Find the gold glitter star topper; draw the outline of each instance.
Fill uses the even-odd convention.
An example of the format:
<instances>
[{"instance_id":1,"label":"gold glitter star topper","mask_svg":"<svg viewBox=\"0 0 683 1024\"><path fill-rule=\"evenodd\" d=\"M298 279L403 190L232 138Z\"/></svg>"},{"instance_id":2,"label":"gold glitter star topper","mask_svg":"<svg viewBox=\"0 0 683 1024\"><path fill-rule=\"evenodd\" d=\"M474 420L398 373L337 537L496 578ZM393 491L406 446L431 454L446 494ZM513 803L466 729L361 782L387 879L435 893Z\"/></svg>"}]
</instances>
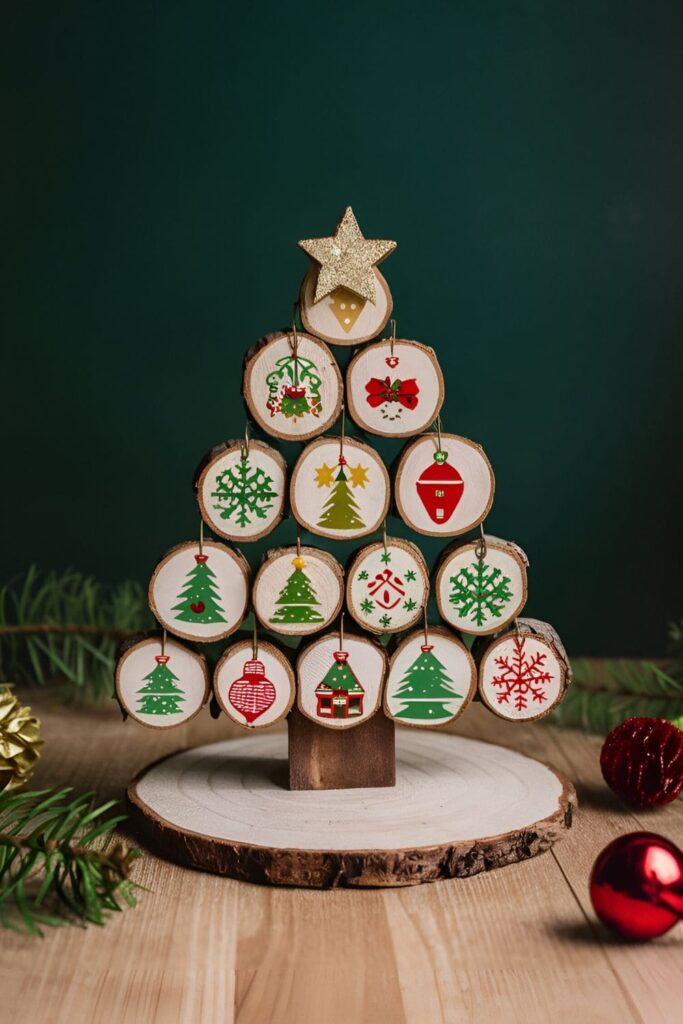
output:
<instances>
[{"instance_id":1,"label":"gold glitter star topper","mask_svg":"<svg viewBox=\"0 0 683 1024\"><path fill-rule=\"evenodd\" d=\"M320 265L314 299L315 304L338 288L346 288L363 299L375 303L376 293L373 267L387 257L396 247L397 242L389 240L369 240L364 238L351 208L347 207L333 237L300 240L298 245Z\"/></svg>"}]
</instances>

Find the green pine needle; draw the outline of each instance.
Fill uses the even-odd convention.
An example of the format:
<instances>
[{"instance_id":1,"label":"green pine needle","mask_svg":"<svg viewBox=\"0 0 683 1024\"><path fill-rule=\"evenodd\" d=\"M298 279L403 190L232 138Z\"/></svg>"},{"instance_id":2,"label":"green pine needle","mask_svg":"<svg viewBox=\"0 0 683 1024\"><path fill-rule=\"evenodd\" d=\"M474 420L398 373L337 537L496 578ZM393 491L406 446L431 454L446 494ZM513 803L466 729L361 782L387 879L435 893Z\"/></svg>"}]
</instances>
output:
<instances>
[{"instance_id":1,"label":"green pine needle","mask_svg":"<svg viewBox=\"0 0 683 1024\"><path fill-rule=\"evenodd\" d=\"M125 819L125 815L107 816L115 800L93 808L91 792L72 799L70 787L59 790L0 793L0 923L3 927L42 936L41 926L61 926L72 922L103 925L109 912L135 905L135 885L129 879L130 865L140 854L120 842L102 848L91 845Z\"/></svg>"},{"instance_id":2,"label":"green pine needle","mask_svg":"<svg viewBox=\"0 0 683 1024\"><path fill-rule=\"evenodd\" d=\"M666 671L649 661L584 659L572 661L573 680L562 703L547 720L550 724L581 728L585 731L604 735L617 725L629 718L639 716L664 718L683 729L683 663L676 661L668 666Z\"/></svg>"},{"instance_id":3,"label":"green pine needle","mask_svg":"<svg viewBox=\"0 0 683 1024\"><path fill-rule=\"evenodd\" d=\"M57 679L61 682L61 694L66 701L89 702L111 696L116 656L121 639L151 627L153 620L147 607L145 591L139 583L131 581L108 587L92 578L70 570L63 573L51 572L42 576L34 565L26 572L0 589L0 678L43 685Z\"/></svg>"}]
</instances>

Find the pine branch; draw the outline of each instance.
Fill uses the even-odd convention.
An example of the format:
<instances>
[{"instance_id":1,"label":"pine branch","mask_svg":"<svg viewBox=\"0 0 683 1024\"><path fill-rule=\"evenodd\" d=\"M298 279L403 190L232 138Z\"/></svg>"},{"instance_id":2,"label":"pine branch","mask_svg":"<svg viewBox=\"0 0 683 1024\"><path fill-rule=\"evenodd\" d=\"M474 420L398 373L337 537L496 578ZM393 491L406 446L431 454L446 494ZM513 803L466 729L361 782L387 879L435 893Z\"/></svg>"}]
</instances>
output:
<instances>
[{"instance_id":1,"label":"pine branch","mask_svg":"<svg viewBox=\"0 0 683 1024\"><path fill-rule=\"evenodd\" d=\"M61 682L61 694L67 701L93 701L111 695L115 660L120 640L151 627L153 621L147 608L144 590L138 583L131 581L108 587L91 578L70 570L60 575L53 571L42 577L34 565L27 572L0 589L0 678L43 685L58 678Z\"/></svg>"},{"instance_id":2,"label":"pine branch","mask_svg":"<svg viewBox=\"0 0 683 1024\"><path fill-rule=\"evenodd\" d=\"M551 724L569 727L578 727L592 733L605 734L629 717L640 716L664 718L683 728L683 664L675 662L664 669L649 661L583 659L572 661L573 680L563 701L547 720Z\"/></svg>"},{"instance_id":3,"label":"pine branch","mask_svg":"<svg viewBox=\"0 0 683 1024\"><path fill-rule=\"evenodd\" d=\"M0 924L4 927L42 936L41 925L60 926L71 922L105 924L107 912L122 910L122 905L135 906L135 885L128 880L131 864L140 854L120 841L109 847L100 848L106 834L125 819L125 815L107 816L116 802L110 801L96 808L92 807L93 793L70 799L71 788L18 793L0 793Z\"/></svg>"}]
</instances>

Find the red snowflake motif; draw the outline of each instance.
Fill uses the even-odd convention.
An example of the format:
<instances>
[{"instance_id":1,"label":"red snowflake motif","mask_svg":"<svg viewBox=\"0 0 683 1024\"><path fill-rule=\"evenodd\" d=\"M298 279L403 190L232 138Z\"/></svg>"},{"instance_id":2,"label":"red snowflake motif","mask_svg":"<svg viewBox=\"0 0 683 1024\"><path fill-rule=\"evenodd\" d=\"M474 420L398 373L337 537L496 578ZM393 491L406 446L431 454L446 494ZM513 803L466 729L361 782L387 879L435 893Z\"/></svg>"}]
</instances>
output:
<instances>
[{"instance_id":1,"label":"red snowflake motif","mask_svg":"<svg viewBox=\"0 0 683 1024\"><path fill-rule=\"evenodd\" d=\"M500 671L492 680L493 686L500 687L496 695L499 704L509 703L510 698L514 695L514 706L518 711L527 709L529 694L534 702L541 704L548 699L545 686L553 681L552 674L543 668L548 653L540 652L525 659L525 640L514 637L515 652L511 659L507 656L496 657L495 662Z\"/></svg>"}]
</instances>

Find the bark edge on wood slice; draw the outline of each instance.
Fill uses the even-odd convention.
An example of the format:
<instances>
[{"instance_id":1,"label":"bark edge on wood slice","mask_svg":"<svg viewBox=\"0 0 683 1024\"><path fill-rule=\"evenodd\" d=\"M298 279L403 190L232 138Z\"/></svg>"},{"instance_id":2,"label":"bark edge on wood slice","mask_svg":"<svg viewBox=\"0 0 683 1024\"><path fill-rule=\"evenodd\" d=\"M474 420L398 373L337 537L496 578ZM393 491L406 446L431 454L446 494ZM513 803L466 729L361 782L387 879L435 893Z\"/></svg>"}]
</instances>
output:
<instances>
[{"instance_id":1,"label":"bark edge on wood slice","mask_svg":"<svg viewBox=\"0 0 683 1024\"><path fill-rule=\"evenodd\" d=\"M302 281L299 296L299 305L301 320L306 331L336 346L355 346L373 340L384 330L393 310L393 301L387 282L377 267L373 268L376 295L374 304L343 288L339 288L316 303L313 303L319 268L313 264Z\"/></svg>"},{"instance_id":2,"label":"bark edge on wood slice","mask_svg":"<svg viewBox=\"0 0 683 1024\"><path fill-rule=\"evenodd\" d=\"M288 791L286 777L287 738L281 731L271 732L182 751L142 771L127 788L132 827L140 840L163 856L183 865L258 884L314 888L406 886L473 875L526 860L549 849L570 829L577 798L572 785L560 772L513 750L447 733L402 729L396 732L397 772L396 787L345 791ZM211 788L211 774L223 762L221 791ZM487 825L481 826L482 807Z\"/></svg>"},{"instance_id":3,"label":"bark edge on wood slice","mask_svg":"<svg viewBox=\"0 0 683 1024\"><path fill-rule=\"evenodd\" d=\"M478 667L478 686L480 699L496 715L509 721L535 721L548 715L564 698L572 676L570 661L556 631L547 623L531 618L521 618L492 639L478 638L473 646L473 654Z\"/></svg>"},{"instance_id":4,"label":"bark edge on wood slice","mask_svg":"<svg viewBox=\"0 0 683 1024\"><path fill-rule=\"evenodd\" d=\"M393 625L389 623L382 625L379 618L375 623L368 616L378 612L376 600L371 601L373 608L367 612L363 610L363 603L379 593L383 601L382 583L377 574L372 578L372 569L361 568L364 562L376 562L378 557L383 565L384 540L375 541L362 547L352 554L346 576L346 604L350 615L362 628L376 634L391 634L411 628L422 616L422 609L428 599L430 590L429 573L425 559L417 545L406 539L386 536L386 549L390 554L393 549L399 553L396 562L400 569L390 573L388 561L386 570L377 565L380 575L385 575L385 586L391 594L381 605L385 610L382 616L386 619L390 609L386 607L397 592L396 588L399 583L407 602L414 602L415 607ZM358 578L361 572L368 572L368 582L364 585L370 594L370 589L379 586L373 595L362 597L364 581ZM406 573L415 573L415 580L406 580ZM405 569L404 564L410 565L411 569ZM400 612L407 610L402 606Z\"/></svg>"},{"instance_id":5,"label":"bark edge on wood slice","mask_svg":"<svg viewBox=\"0 0 683 1024\"><path fill-rule=\"evenodd\" d=\"M485 519L492 505L495 491L495 479L491 465L482 447L475 442L462 436L442 432L440 449L437 434L429 432L408 443L401 453L396 464L394 493L397 510L406 525L417 532L429 536L458 536L467 532ZM437 459L438 452L445 452L447 456L444 462Z\"/></svg>"},{"instance_id":6,"label":"bark edge on wood slice","mask_svg":"<svg viewBox=\"0 0 683 1024\"><path fill-rule=\"evenodd\" d=\"M246 614L249 598L250 568L242 553L216 541L204 540L200 548L199 542L184 542L174 546L163 556L153 571L148 588L148 604L155 618L172 634L181 638L201 643L211 643L227 638L239 628ZM188 561L189 568L185 572L185 581L179 584L174 598L167 597L167 588L171 586L174 561L186 554L194 554L195 566ZM196 577L194 585L195 595L185 595L186 610L173 605L184 596L179 592L191 586L187 581L191 574L201 573L202 569L208 569L212 576ZM211 603L218 621L211 623L201 623L194 620L194 615L211 614ZM219 578L216 569L217 558L225 561ZM189 618L181 620L173 616L173 612L179 610ZM228 601L235 604L234 615L228 612ZM212 627L199 634L197 627L202 625ZM219 628L221 618L226 628ZM190 623L186 628L182 622Z\"/></svg>"},{"instance_id":7,"label":"bark edge on wood slice","mask_svg":"<svg viewBox=\"0 0 683 1024\"><path fill-rule=\"evenodd\" d=\"M247 352L244 362L243 381L243 395L249 414L265 433L278 439L290 441L305 441L325 432L335 423L341 412L343 389L341 371L328 346L320 339L303 332L295 332L299 364L296 380L288 378L289 369L281 365L288 357L293 360L294 333L290 330L269 333ZM276 378L280 371L283 375L278 385Z\"/></svg>"},{"instance_id":8,"label":"bark edge on wood slice","mask_svg":"<svg viewBox=\"0 0 683 1024\"><path fill-rule=\"evenodd\" d=\"M295 705L288 716L289 784L290 790L318 790L393 787L396 782L394 724L380 709L367 720L349 730L336 730L324 728L306 716Z\"/></svg>"},{"instance_id":9,"label":"bark edge on wood slice","mask_svg":"<svg viewBox=\"0 0 683 1024\"><path fill-rule=\"evenodd\" d=\"M255 653L252 639L245 639L232 644L224 651L215 667L213 681L213 691L219 705L227 717L243 728L250 731L268 727L285 718L290 711L295 699L295 680L294 671L286 654L276 645L269 641L258 640Z\"/></svg>"},{"instance_id":10,"label":"bark edge on wood slice","mask_svg":"<svg viewBox=\"0 0 683 1024\"><path fill-rule=\"evenodd\" d=\"M380 455L372 447L353 437L345 437L343 447L344 464L340 463L340 437L327 435L311 441L299 455L290 478L290 503L292 515L301 526L317 536L338 540L362 538L376 531L385 518L390 505L390 485L389 476ZM343 526L330 526L329 522L344 522Z\"/></svg>"},{"instance_id":11,"label":"bark edge on wood slice","mask_svg":"<svg viewBox=\"0 0 683 1024\"><path fill-rule=\"evenodd\" d=\"M444 620L461 632L473 635L484 636L499 632L523 610L528 597L527 580L528 559L523 549L513 542L484 534L486 553L482 561L483 570L501 570L496 579L490 581L489 591L477 590L476 580L472 594L474 618L469 615L460 616L460 610L452 600L453 585L448 575L455 572L452 565L456 560L462 563L456 577L467 567L470 571L473 566L466 563L479 563L476 553L482 538L456 542L443 551L438 562L435 578L435 596L439 613ZM481 626L476 624L476 617L484 617ZM501 613L497 618L490 607L497 609ZM469 587L465 579L463 586L469 593ZM496 552L493 560L490 552Z\"/></svg>"},{"instance_id":12,"label":"bark edge on wood slice","mask_svg":"<svg viewBox=\"0 0 683 1024\"><path fill-rule=\"evenodd\" d=\"M440 728L456 720L467 708L477 692L477 669L471 653L459 637L449 628L438 626L428 626L426 637L424 629L415 630L401 639L391 654L385 687L383 705L385 714L397 723L413 728ZM439 685L450 684L456 691L465 690L452 698L445 694L434 694L430 701L420 697L420 703L441 704L445 714L441 719L428 717L421 721L402 714L403 709L393 713L391 703L411 704L411 698L398 696L392 689L402 685L406 679L406 674L417 660L432 657L432 650L446 677ZM450 645L458 652L457 656L463 670L469 678L465 681L460 677L452 678L453 670L444 664L444 645ZM455 712L445 712L445 704L460 700ZM391 679L395 673L400 679ZM435 667L429 666L429 672L433 671ZM428 685L433 685L431 678Z\"/></svg>"},{"instance_id":13,"label":"bark edge on wood slice","mask_svg":"<svg viewBox=\"0 0 683 1024\"><path fill-rule=\"evenodd\" d=\"M264 628L281 635L305 636L327 628L340 612L344 597L344 571L339 562L327 552L312 546L303 545L271 549L265 553L252 587L252 605L257 618ZM286 588L292 583L292 577L298 573L305 573L307 579L299 581L299 585L308 589L311 597L317 599L317 608L300 600L288 607L311 607L321 618L301 622L287 621L287 605L282 599ZM280 614L277 609L282 600L283 615L278 622L273 616ZM304 561L304 566L294 565L300 559Z\"/></svg>"},{"instance_id":14,"label":"bark edge on wood slice","mask_svg":"<svg viewBox=\"0 0 683 1024\"><path fill-rule=\"evenodd\" d=\"M445 394L443 375L434 349L412 340L384 338L356 353L346 369L346 402L349 415L360 428L378 436L403 438L412 437L430 427L440 412ZM395 417L382 420L393 412ZM401 369L401 359L407 366ZM384 414L380 411L385 405ZM380 401L386 395L386 401Z\"/></svg>"},{"instance_id":15,"label":"bark edge on wood slice","mask_svg":"<svg viewBox=\"0 0 683 1024\"><path fill-rule=\"evenodd\" d=\"M208 666L204 655L194 651L172 638L167 638L162 647L162 636L150 635L122 646L115 670L115 694L122 711L145 728L156 729L170 729L190 721L197 715L208 699L210 689ZM134 702L147 704L150 709L147 713L133 707ZM179 707L188 700L187 686L191 688L191 703L185 708ZM183 669L178 668L178 660L185 664ZM155 672L159 678L152 678Z\"/></svg>"},{"instance_id":16,"label":"bark edge on wood slice","mask_svg":"<svg viewBox=\"0 0 683 1024\"><path fill-rule=\"evenodd\" d=\"M381 706L388 661L385 649L374 637L345 632L342 638L337 631L331 631L309 641L298 653L296 664L297 684L297 705L302 714L322 728L341 731L355 728L375 715Z\"/></svg>"},{"instance_id":17,"label":"bark edge on wood slice","mask_svg":"<svg viewBox=\"0 0 683 1024\"><path fill-rule=\"evenodd\" d=\"M271 478L272 486L260 482L264 489L264 495L262 511L266 513L265 517L259 517L252 509L245 512L246 524L240 527L231 512L229 518L224 517L220 510L211 504L211 486L218 487L218 479L207 486L208 477L222 460L226 460L226 467L220 471L221 477L242 463L241 455L246 448L244 440L230 440L214 446L202 459L195 473L194 483L200 514L205 523L220 537L239 543L256 541L274 530L284 516L287 487L287 464L282 455L275 449L261 441L249 439L246 463L253 454L261 465L257 466L252 462L252 468L259 470ZM229 496L227 492L221 499L227 503ZM254 498L253 492L245 497ZM264 521L266 526L259 527ZM248 499L244 504L248 507Z\"/></svg>"}]
</instances>

